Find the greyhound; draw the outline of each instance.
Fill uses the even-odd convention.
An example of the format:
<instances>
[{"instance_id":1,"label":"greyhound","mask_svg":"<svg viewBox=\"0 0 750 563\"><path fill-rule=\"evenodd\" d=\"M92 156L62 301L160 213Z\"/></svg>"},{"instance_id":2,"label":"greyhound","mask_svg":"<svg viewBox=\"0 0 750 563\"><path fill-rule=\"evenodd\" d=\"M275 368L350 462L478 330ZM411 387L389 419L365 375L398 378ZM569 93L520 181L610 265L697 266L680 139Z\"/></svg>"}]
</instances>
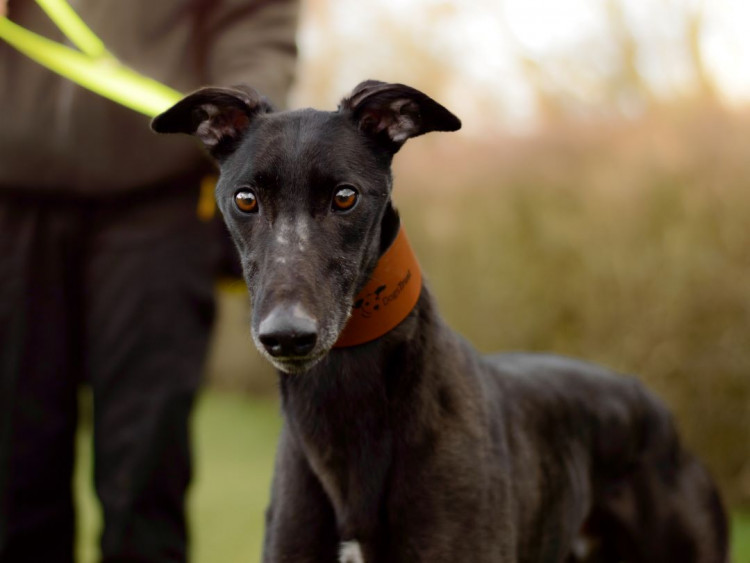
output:
<instances>
[{"instance_id":1,"label":"greyhound","mask_svg":"<svg viewBox=\"0 0 750 563\"><path fill-rule=\"evenodd\" d=\"M666 407L634 379L585 362L551 355L516 353L482 356L442 321L392 203L391 159L407 139L432 131L458 131L460 119L425 94L405 85L368 81L359 84L332 113L310 109L277 112L253 88L200 88L154 119L151 128L160 133L185 133L198 136L220 167L215 197L238 250L252 305L251 333L258 350L278 369L284 417L266 521L263 562L397 563L402 562L562 562L725 563L728 559L726 518L717 489L702 464L682 447Z\"/></svg>"}]
</instances>

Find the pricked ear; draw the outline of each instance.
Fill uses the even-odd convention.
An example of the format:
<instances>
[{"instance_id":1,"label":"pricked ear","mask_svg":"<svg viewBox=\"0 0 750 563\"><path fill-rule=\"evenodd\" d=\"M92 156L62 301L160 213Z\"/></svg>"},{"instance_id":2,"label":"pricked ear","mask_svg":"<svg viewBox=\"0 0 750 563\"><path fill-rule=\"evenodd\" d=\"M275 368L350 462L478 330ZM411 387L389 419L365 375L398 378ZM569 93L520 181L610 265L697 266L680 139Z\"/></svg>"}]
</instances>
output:
<instances>
[{"instance_id":1,"label":"pricked ear","mask_svg":"<svg viewBox=\"0 0 750 563\"><path fill-rule=\"evenodd\" d=\"M388 145L395 153L407 139L433 131L454 131L460 129L461 121L448 110L425 94L411 87L401 84L392 84L371 80L359 84L340 104L339 111L350 114L360 130L366 134Z\"/></svg>"},{"instance_id":2,"label":"pricked ear","mask_svg":"<svg viewBox=\"0 0 750 563\"><path fill-rule=\"evenodd\" d=\"M158 133L184 133L196 136L201 140L214 158L221 160L233 152L255 115L274 111L270 102L253 89L245 86L229 88L209 87L200 89L188 95L172 107L152 120L151 129Z\"/></svg>"}]
</instances>

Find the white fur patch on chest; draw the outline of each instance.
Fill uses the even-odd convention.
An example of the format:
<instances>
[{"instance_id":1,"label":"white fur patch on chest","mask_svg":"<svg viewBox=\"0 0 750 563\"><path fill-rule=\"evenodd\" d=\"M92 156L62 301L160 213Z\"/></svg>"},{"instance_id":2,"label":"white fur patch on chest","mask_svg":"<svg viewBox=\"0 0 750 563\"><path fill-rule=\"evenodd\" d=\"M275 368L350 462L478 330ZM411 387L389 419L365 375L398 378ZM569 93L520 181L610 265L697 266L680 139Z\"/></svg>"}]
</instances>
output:
<instances>
[{"instance_id":1,"label":"white fur patch on chest","mask_svg":"<svg viewBox=\"0 0 750 563\"><path fill-rule=\"evenodd\" d=\"M594 551L597 546L596 542L588 536L581 533L573 540L571 547L571 554L574 558L574 561L578 561L582 562L587 561Z\"/></svg>"},{"instance_id":2,"label":"white fur patch on chest","mask_svg":"<svg viewBox=\"0 0 750 563\"><path fill-rule=\"evenodd\" d=\"M356 540L341 542L339 554L339 563L365 563L365 562L360 545Z\"/></svg>"}]
</instances>

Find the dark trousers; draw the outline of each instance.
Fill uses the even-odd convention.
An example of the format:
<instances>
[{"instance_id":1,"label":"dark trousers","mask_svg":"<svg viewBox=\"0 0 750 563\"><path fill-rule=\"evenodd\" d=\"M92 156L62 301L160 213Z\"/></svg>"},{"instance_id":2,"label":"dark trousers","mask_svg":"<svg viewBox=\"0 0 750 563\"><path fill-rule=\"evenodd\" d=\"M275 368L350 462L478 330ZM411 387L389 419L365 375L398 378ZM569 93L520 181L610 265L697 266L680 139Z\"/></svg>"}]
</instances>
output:
<instances>
[{"instance_id":1,"label":"dark trousers","mask_svg":"<svg viewBox=\"0 0 750 563\"><path fill-rule=\"evenodd\" d=\"M197 186L183 183L146 194L101 200L0 196L0 563L65 563L73 560L74 513L71 486L77 411L77 392L82 383L91 387L94 405L95 488L102 504L105 523L101 544L103 561L186 561L185 493L191 474L188 420L201 376L214 309L213 278L217 256L215 226L196 219Z\"/></svg>"}]
</instances>

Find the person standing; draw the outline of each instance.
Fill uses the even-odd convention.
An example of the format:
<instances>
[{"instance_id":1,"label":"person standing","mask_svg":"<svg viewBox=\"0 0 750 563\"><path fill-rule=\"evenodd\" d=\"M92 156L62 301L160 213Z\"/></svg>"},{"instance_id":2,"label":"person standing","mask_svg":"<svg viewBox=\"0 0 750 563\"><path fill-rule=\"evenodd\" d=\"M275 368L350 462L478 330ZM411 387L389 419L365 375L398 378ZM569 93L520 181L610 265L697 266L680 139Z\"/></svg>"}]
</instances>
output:
<instances>
[{"instance_id":1,"label":"person standing","mask_svg":"<svg viewBox=\"0 0 750 563\"><path fill-rule=\"evenodd\" d=\"M214 311L214 278L221 251L216 223L196 213L202 178L213 169L194 142L156 136L148 128L148 118L100 97L48 71L0 42L0 376L0 563L73 562L74 512L71 489L79 385L86 384L93 390L95 487L103 509L102 561L186 562L188 555L184 502L191 471L188 421L201 378ZM283 106L292 81L296 57L295 35L299 9L298 0L74 0L72 6L121 62L184 93L205 85L251 84L278 106ZM9 0L6 15L17 24L57 41L65 39L33 0Z\"/></svg>"}]
</instances>

